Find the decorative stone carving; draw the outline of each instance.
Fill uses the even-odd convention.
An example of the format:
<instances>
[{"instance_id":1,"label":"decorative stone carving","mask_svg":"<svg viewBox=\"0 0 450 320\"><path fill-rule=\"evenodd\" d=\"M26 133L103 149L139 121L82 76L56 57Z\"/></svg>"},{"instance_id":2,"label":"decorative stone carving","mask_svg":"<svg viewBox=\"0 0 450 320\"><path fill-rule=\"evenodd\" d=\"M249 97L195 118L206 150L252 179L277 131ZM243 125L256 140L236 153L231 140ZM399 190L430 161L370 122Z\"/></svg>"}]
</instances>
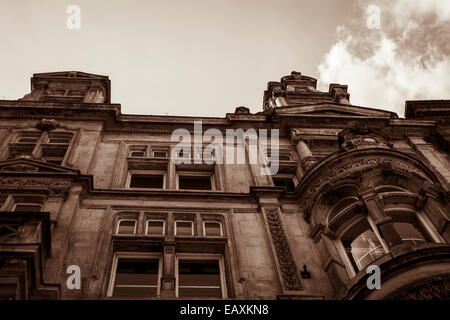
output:
<instances>
[{"instance_id":1,"label":"decorative stone carving","mask_svg":"<svg viewBox=\"0 0 450 320\"><path fill-rule=\"evenodd\" d=\"M14 165L6 166L0 169L0 171L7 172L38 172L39 170L39 168L35 166L24 164L18 164Z\"/></svg>"},{"instance_id":2,"label":"decorative stone carving","mask_svg":"<svg viewBox=\"0 0 450 320\"><path fill-rule=\"evenodd\" d=\"M339 146L343 149L347 151L354 149L369 148L377 147L392 148L393 146L388 135L385 134L378 130L369 128L363 123L359 123L355 121L351 121L347 127L338 134L338 138Z\"/></svg>"},{"instance_id":3,"label":"decorative stone carving","mask_svg":"<svg viewBox=\"0 0 450 320\"><path fill-rule=\"evenodd\" d=\"M427 178L423 172L411 164L400 159L394 159L387 161L385 156L376 157L372 156L358 159L352 158L343 163L338 163L338 166L330 165L324 169L319 179L312 183L304 192L300 202L300 206L303 207L308 218L308 216L318 194L322 192L326 192L328 185L328 189L339 181L346 179L354 180L368 172L377 169L382 169L384 162L384 166L390 168L419 176L425 181Z\"/></svg>"},{"instance_id":4,"label":"decorative stone carving","mask_svg":"<svg viewBox=\"0 0 450 320\"><path fill-rule=\"evenodd\" d=\"M284 285L287 290L301 290L301 283L296 265L288 242L281 224L281 220L277 209L266 209L266 215L268 224L271 235L275 248L283 279Z\"/></svg>"},{"instance_id":5,"label":"decorative stone carving","mask_svg":"<svg viewBox=\"0 0 450 320\"><path fill-rule=\"evenodd\" d=\"M304 170L309 170L317 161L314 157L310 156L312 157L307 157L301 160L301 165Z\"/></svg>"},{"instance_id":6,"label":"decorative stone carving","mask_svg":"<svg viewBox=\"0 0 450 320\"><path fill-rule=\"evenodd\" d=\"M437 279L424 284L417 285L413 287L409 288L394 298L396 300L446 300L450 299L450 279Z\"/></svg>"},{"instance_id":7,"label":"decorative stone carving","mask_svg":"<svg viewBox=\"0 0 450 320\"><path fill-rule=\"evenodd\" d=\"M251 113L250 112L249 108L248 108L244 106L240 106L236 108L234 113L237 114L243 114L247 115Z\"/></svg>"},{"instance_id":8,"label":"decorative stone carving","mask_svg":"<svg viewBox=\"0 0 450 320\"><path fill-rule=\"evenodd\" d=\"M69 189L71 185L71 181L62 179L40 178L0 178L0 187L8 189L46 189L51 191L59 195L64 191Z\"/></svg>"},{"instance_id":9,"label":"decorative stone carving","mask_svg":"<svg viewBox=\"0 0 450 320\"><path fill-rule=\"evenodd\" d=\"M36 125L37 128L43 131L50 131L55 129L59 127L59 122L54 119L42 119L41 122Z\"/></svg>"}]
</instances>

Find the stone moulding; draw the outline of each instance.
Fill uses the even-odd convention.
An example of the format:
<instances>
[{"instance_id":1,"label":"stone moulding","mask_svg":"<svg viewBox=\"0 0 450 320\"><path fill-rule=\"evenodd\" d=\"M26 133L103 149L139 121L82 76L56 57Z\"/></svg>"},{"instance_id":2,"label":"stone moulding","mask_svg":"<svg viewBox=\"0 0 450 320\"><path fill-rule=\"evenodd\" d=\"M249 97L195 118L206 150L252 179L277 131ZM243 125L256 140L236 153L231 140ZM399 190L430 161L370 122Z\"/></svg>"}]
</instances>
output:
<instances>
[{"instance_id":1,"label":"stone moulding","mask_svg":"<svg viewBox=\"0 0 450 320\"><path fill-rule=\"evenodd\" d=\"M267 209L266 212L267 221L269 226L270 233L274 244L278 261L280 268L284 286L288 290L301 290L302 287L298 271L296 265L283 229L281 224L281 220L277 209Z\"/></svg>"},{"instance_id":2,"label":"stone moulding","mask_svg":"<svg viewBox=\"0 0 450 320\"><path fill-rule=\"evenodd\" d=\"M438 182L437 177L423 164L417 159L397 151L377 148L370 149L349 151L344 153L338 153L330 157L325 158L321 162L316 164L307 175L303 177L299 191L299 195L300 205L303 209L308 220L315 202L318 198L319 194L326 192L334 185L346 179L356 180L358 181L368 172L374 170L378 170L382 171L387 168L394 171L402 172L424 182L429 181Z\"/></svg>"}]
</instances>

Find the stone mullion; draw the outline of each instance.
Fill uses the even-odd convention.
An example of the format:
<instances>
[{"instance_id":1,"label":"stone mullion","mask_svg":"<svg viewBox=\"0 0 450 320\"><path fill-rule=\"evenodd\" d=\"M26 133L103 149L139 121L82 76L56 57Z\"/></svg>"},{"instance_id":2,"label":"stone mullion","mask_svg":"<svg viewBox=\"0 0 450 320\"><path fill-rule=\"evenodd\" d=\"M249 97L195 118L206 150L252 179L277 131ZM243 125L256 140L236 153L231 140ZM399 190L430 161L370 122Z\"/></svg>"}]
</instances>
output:
<instances>
[{"instance_id":1,"label":"stone mullion","mask_svg":"<svg viewBox=\"0 0 450 320\"><path fill-rule=\"evenodd\" d=\"M384 212L383 205L378 201L374 192L369 192L360 195L364 203L366 209L369 215L373 220L377 226L382 237L387 243L391 247L395 246L402 243L402 240L394 228L392 219L390 216L386 216Z\"/></svg>"}]
</instances>

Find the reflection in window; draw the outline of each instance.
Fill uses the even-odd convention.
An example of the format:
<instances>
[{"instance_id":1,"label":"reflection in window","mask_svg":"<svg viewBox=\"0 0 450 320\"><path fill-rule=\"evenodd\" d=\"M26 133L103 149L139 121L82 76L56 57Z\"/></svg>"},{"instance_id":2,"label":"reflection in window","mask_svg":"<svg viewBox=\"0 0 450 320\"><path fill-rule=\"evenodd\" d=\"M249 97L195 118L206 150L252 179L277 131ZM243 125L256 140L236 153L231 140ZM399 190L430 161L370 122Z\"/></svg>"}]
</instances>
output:
<instances>
[{"instance_id":1,"label":"reflection in window","mask_svg":"<svg viewBox=\"0 0 450 320\"><path fill-rule=\"evenodd\" d=\"M17 203L16 205L15 203L14 210L12 211L19 212L40 212L41 208L41 205L37 204L21 203Z\"/></svg>"},{"instance_id":2,"label":"reflection in window","mask_svg":"<svg viewBox=\"0 0 450 320\"><path fill-rule=\"evenodd\" d=\"M362 220L354 225L346 232L342 238L342 242L346 251L346 252L350 259L354 268L359 271L376 259L386 253L376 235L371 228L367 220Z\"/></svg>"},{"instance_id":3,"label":"reflection in window","mask_svg":"<svg viewBox=\"0 0 450 320\"><path fill-rule=\"evenodd\" d=\"M221 278L220 271L219 261L215 260L208 261L188 260L179 260L178 273L178 297L201 297L222 298Z\"/></svg>"}]
</instances>

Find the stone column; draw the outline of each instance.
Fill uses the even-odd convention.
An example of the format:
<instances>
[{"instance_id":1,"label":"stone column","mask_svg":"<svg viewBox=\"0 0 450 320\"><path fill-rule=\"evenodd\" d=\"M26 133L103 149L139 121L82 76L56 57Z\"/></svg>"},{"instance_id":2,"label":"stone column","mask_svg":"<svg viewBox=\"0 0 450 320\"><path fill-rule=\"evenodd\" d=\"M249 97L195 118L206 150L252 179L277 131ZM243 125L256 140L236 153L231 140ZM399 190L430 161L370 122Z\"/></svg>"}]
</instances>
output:
<instances>
[{"instance_id":1,"label":"stone column","mask_svg":"<svg viewBox=\"0 0 450 320\"><path fill-rule=\"evenodd\" d=\"M308 170L316 161L312 154L312 153L307 145L304 140L299 139L296 143L296 149L300 162L301 165L304 170Z\"/></svg>"},{"instance_id":2,"label":"stone column","mask_svg":"<svg viewBox=\"0 0 450 320\"><path fill-rule=\"evenodd\" d=\"M376 193L371 190L363 193L359 195L365 205L366 209L368 213L372 218L377 226L383 238L388 244L391 247L403 243L400 237L393 227L393 222L391 217L384 214L383 205L379 203L376 197Z\"/></svg>"}]
</instances>

